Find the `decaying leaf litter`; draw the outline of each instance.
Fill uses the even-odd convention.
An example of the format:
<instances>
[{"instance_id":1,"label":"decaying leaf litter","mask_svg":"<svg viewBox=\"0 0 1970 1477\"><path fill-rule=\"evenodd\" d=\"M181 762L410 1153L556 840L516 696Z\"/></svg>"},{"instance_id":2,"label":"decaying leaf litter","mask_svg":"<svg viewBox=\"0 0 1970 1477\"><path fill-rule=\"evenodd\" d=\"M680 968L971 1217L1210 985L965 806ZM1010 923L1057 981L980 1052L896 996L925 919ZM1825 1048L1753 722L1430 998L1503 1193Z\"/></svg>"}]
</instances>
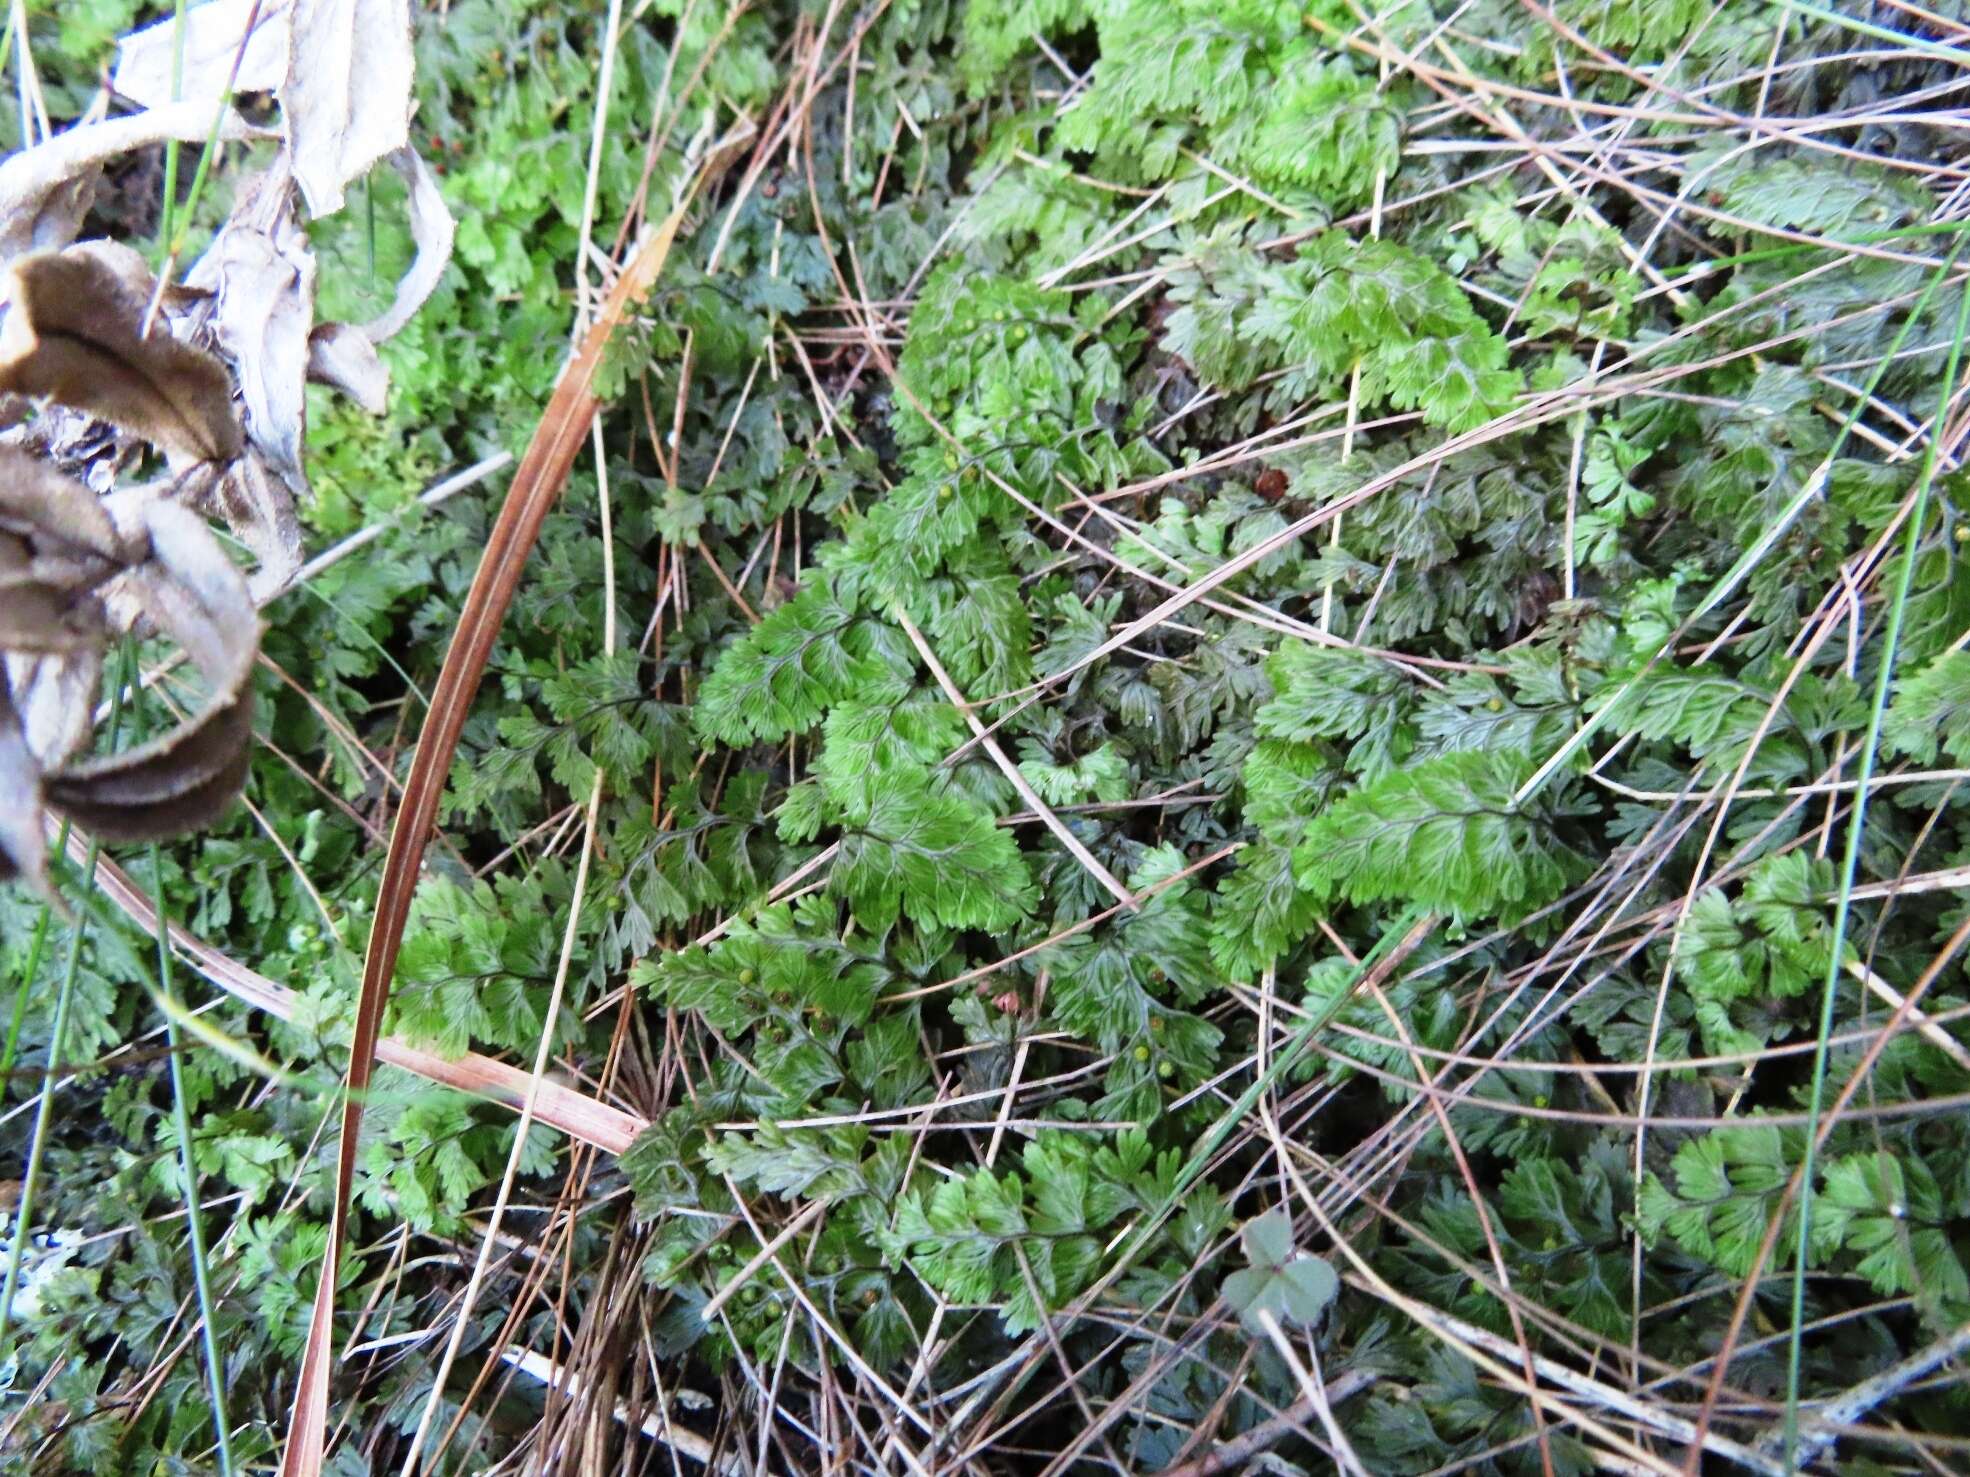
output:
<instances>
[{"instance_id":1,"label":"decaying leaf litter","mask_svg":"<svg viewBox=\"0 0 1970 1477\"><path fill-rule=\"evenodd\" d=\"M1175 7L794 17L763 33L735 13L661 67L644 183L724 174L681 233L632 345L590 356L579 388L548 414L481 574L496 626L547 508L592 431L586 374L623 391L656 478L600 457L601 574L612 621L611 479L657 556L643 646L690 748L593 723L595 699L650 721L599 666L502 721L568 796L542 860L571 846L620 892L575 994L653 1127L623 1160L640 1214L614 1231L580 1321L522 1334L551 1274L524 1276L472 1392L519 1369L549 1385L530 1448L551 1465L620 1427L715 1463L798 1467L816 1425L854 1437L877 1465L1216 1470L1274 1448L1321 1452L1340 1469L1673 1470L1705 1453L1755 1471L1830 1451L1803 1387L1864 1423L1960 1354L1952 1149L1933 1143L1962 1051L1951 970L1963 937L1929 908L1952 876L1958 165L1922 132L1948 124L1947 26L1901 8L1861 30L1891 61L1660 5L1592 16ZM380 326L441 278L440 185L392 135L402 91L336 24L394 27L390 7L193 7L243 29L245 51L202 40L185 77L277 93L274 166L239 182L232 214L182 286L145 290L150 266L60 238L79 190L50 165L19 174L30 272L91 271L142 312L26 335L21 385L79 418L43 410L4 534L40 703L9 648L8 828L15 866L54 809L112 841L213 819L238 785L252 718L237 633L299 565L304 375L382 405ZM403 299L369 327L315 326L301 213L388 156L424 223ZM111 635L156 629L177 641L211 693L205 713L153 750L69 764ZM422 750L379 901L357 1060L444 933L412 895L448 754ZM1746 1320L1762 1265L1780 1290L1809 1264L1887 1301L1815 1314L1876 1342L1847 1365L1797 1344L1775 1382ZM610 1351L663 1332L724 1378L722 1455L668 1425L667 1368ZM331 1391L331 1295L316 1304L288 1471L322 1466ZM801 427L813 461L803 502L746 505L762 414ZM476 624L434 692L455 740L495 643ZM773 845L655 860L776 794ZM401 1458L491 1439L435 1385ZM1885 898L1905 931L1862 957L1842 948L1855 902ZM1905 791L1929 817L1864 852L1848 795L1875 814ZM1857 68L1868 84L1800 127L1816 100L1778 79ZM569 1256L593 1170L571 1166L550 1225ZM1876 275L1802 322L1777 305L1844 272ZM1738 1361L1653 1326L1698 1306ZM254 562L250 592L198 517L223 521ZM620 963L666 1007L659 1040L621 988ZM160 114L156 31L125 51ZM716 278L728 246L760 292L735 301ZM994 88L1030 89L1031 125L993 114ZM880 214L974 176L914 224ZM1362 1091L1386 1084L1385 1121L1358 1123Z\"/></svg>"},{"instance_id":2,"label":"decaying leaf litter","mask_svg":"<svg viewBox=\"0 0 1970 1477\"><path fill-rule=\"evenodd\" d=\"M12 156L0 171L0 213L7 235L6 320L0 332L0 393L42 408L8 454L8 621L0 698L7 764L0 867L43 889L44 809L113 842L165 839L216 819L244 781L252 741L250 677L258 644L254 606L278 595L301 566L295 498L304 495L305 381L332 383L367 409L381 411L388 378L374 347L405 322L442 270L453 228L424 167L409 146L409 19L407 6L210 4L193 7L194 44L174 59L176 22L160 22L123 43L113 87L145 111L83 128ZM254 133L231 107L231 96L271 91L281 104L276 153L265 171L239 179L233 213L179 283L157 276L127 242L76 241L102 169L121 152L168 137L188 142L246 140ZM296 209L338 210L347 184L386 157L410 178L422 255L386 317L363 327L313 321L314 264ZM138 750L70 763L88 747L105 654L112 637L131 632L169 636L192 658L212 694L204 715ZM255 557L251 594L200 515L219 517ZM146 445L162 458L161 479L97 498L122 470L143 463ZM331 64L354 35L365 49Z\"/></svg>"}]
</instances>

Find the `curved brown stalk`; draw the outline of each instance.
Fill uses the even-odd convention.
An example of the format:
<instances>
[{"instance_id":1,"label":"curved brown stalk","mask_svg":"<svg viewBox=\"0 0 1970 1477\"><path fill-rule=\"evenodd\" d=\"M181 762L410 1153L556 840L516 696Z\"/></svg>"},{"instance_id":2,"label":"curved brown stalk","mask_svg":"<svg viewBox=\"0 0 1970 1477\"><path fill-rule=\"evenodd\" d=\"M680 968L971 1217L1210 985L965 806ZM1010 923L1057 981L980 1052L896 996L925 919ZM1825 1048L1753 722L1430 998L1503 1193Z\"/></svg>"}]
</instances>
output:
<instances>
[{"instance_id":1,"label":"curved brown stalk","mask_svg":"<svg viewBox=\"0 0 1970 1477\"><path fill-rule=\"evenodd\" d=\"M315 1477L323 1463L339 1255L354 1177L364 1095L376 1060L382 1018L422 860L455 749L528 555L601 406L592 386L613 331L660 274L684 217L697 194L719 166L715 158L688 186L675 210L638 247L558 380L492 527L432 697L388 845L359 994L343 1110L330 1228L281 1467L282 1477Z\"/></svg>"}]
</instances>

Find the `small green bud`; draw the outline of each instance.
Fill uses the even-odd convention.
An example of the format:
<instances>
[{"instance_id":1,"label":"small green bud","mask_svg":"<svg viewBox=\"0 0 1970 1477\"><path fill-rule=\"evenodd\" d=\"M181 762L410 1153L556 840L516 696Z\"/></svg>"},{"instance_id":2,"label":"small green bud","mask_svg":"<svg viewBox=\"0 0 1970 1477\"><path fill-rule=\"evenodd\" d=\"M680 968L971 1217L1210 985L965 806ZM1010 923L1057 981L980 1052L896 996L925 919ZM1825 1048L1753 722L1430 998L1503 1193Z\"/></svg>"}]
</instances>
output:
<instances>
[{"instance_id":1,"label":"small green bud","mask_svg":"<svg viewBox=\"0 0 1970 1477\"><path fill-rule=\"evenodd\" d=\"M1134 1057L1139 1062L1147 1062L1151 1055L1150 1048L1146 1045L1139 1045L1134 1048Z\"/></svg>"},{"instance_id":2,"label":"small green bud","mask_svg":"<svg viewBox=\"0 0 1970 1477\"><path fill-rule=\"evenodd\" d=\"M1156 1069L1158 1077L1166 1082L1175 1076L1175 1069L1172 1062L1165 1060L1158 1063Z\"/></svg>"}]
</instances>

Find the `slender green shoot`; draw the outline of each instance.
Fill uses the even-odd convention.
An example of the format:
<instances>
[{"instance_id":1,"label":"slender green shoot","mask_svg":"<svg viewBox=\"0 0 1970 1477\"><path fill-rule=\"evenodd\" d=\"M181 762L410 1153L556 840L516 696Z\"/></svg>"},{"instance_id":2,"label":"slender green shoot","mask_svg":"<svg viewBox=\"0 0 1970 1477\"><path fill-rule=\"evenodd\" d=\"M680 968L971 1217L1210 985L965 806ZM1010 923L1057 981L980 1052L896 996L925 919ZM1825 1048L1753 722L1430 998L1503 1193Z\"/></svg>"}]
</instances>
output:
<instances>
[{"instance_id":1,"label":"slender green shoot","mask_svg":"<svg viewBox=\"0 0 1970 1477\"><path fill-rule=\"evenodd\" d=\"M196 210L213 163L219 152L221 122L231 108L236 94L239 70L252 34L259 21L262 7L261 0L254 0L248 11L238 46L233 55L231 66L190 186L180 228L169 240L168 260L176 260L185 249L190 228L196 217ZM184 0L178 0L181 14Z\"/></svg>"},{"instance_id":2,"label":"slender green shoot","mask_svg":"<svg viewBox=\"0 0 1970 1477\"><path fill-rule=\"evenodd\" d=\"M46 1074L39 1092L35 1117L8 1252L4 1280L0 1282L0 1359L7 1353L11 1317L26 1245L54 1101L54 1085L60 1069L69 1013L80 969L82 948L87 934L87 915L79 911L70 931L68 954L57 996L49 1040ZM122 718L126 687L121 674L113 689L108 731L110 746L114 749ZM85 893L93 884L100 848L97 842L90 840L81 883Z\"/></svg>"},{"instance_id":3,"label":"slender green shoot","mask_svg":"<svg viewBox=\"0 0 1970 1477\"><path fill-rule=\"evenodd\" d=\"M160 262L170 256L173 231L180 158L180 143L175 137L166 140L159 232L157 244ZM180 100L182 92L186 31L184 0L176 0L173 25L173 65L171 98L173 102Z\"/></svg>"},{"instance_id":4,"label":"slender green shoot","mask_svg":"<svg viewBox=\"0 0 1970 1477\"><path fill-rule=\"evenodd\" d=\"M0 30L0 74L4 73L12 64L15 37L13 28L11 24ZM24 148L28 141L24 132L22 143Z\"/></svg>"},{"instance_id":5,"label":"slender green shoot","mask_svg":"<svg viewBox=\"0 0 1970 1477\"><path fill-rule=\"evenodd\" d=\"M23 1027L29 990L38 977L52 921L53 908L44 903L40 911L15 995L4 1047L0 1045L0 1080L6 1080L15 1063L20 1035ZM61 824L55 850L59 853L65 853L70 827L65 818Z\"/></svg>"},{"instance_id":6,"label":"slender green shoot","mask_svg":"<svg viewBox=\"0 0 1970 1477\"><path fill-rule=\"evenodd\" d=\"M223 1477L232 1477L234 1469L225 1396L225 1365L217 1344L215 1311L199 1199L199 1178L192 1147L192 1129L183 1070L184 1038L176 1011L164 1009L172 1099L172 1115L182 1179L190 1252L219 1469ZM153 841L148 848L157 957L157 991L162 1000L172 999L172 965L160 847ZM134 640L125 644L124 683L133 693L141 693ZM140 696L133 706L137 741L146 738L148 725Z\"/></svg>"},{"instance_id":7,"label":"slender green shoot","mask_svg":"<svg viewBox=\"0 0 1970 1477\"><path fill-rule=\"evenodd\" d=\"M1826 24L1877 40L1887 41L1913 52L1929 55L1962 66L1970 63L1970 51L1933 40L1868 22L1851 15L1842 14L1834 10L1796 0L1781 0L1784 8Z\"/></svg>"},{"instance_id":8,"label":"slender green shoot","mask_svg":"<svg viewBox=\"0 0 1970 1477\"><path fill-rule=\"evenodd\" d=\"M1826 483L1860 415L1938 289L1949 276L1964 245L1964 235L1958 233L1943 264L1931 276L1886 351L1874 367L1861 395L1855 398L1816 474L1809 477L1794 498L1727 570L1673 633L1663 639L1644 663L1616 692L1609 694L1519 788L1513 799L1522 806L1581 752L1605 722L1620 709L1619 698L1670 652L1693 624L1732 596L1790 529L1808 505L1824 496Z\"/></svg>"},{"instance_id":9,"label":"slender green shoot","mask_svg":"<svg viewBox=\"0 0 1970 1477\"><path fill-rule=\"evenodd\" d=\"M1785 1472L1796 1471L1806 1271L1820 1118L1824 1105L1830 1039L1872 779L1903 623L1945 428L1970 323L1970 283L1961 289L1958 317L1909 518L1884 634L1883 653L1874 686L1868 724L1859 759L1853 812L1847 826L1827 974L1822 995L1810 1093L1809 1124L1801 1176L1792 1284L1783 1439Z\"/></svg>"},{"instance_id":10,"label":"slender green shoot","mask_svg":"<svg viewBox=\"0 0 1970 1477\"><path fill-rule=\"evenodd\" d=\"M192 1269L201 1322L201 1334L220 1473L230 1477L234 1470L225 1398L225 1365L217 1345L214 1301L210 1284L206 1246L199 1206L199 1182L192 1149L192 1130L182 1064L184 1038L175 1015L167 1009L165 1015L172 1091L172 1115L183 1182ZM160 850L154 842L149 848L154 904L157 914L156 936L160 990L168 993L170 986L170 952L162 883Z\"/></svg>"}]
</instances>

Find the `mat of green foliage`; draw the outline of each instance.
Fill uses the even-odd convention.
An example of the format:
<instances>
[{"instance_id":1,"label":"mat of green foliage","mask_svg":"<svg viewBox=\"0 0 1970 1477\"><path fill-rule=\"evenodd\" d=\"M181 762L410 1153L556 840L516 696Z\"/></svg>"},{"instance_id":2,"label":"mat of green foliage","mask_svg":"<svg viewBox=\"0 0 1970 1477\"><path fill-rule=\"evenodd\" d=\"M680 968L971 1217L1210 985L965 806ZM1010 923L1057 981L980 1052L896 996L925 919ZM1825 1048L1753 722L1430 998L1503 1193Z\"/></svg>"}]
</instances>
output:
<instances>
[{"instance_id":1,"label":"mat of green foliage","mask_svg":"<svg viewBox=\"0 0 1970 1477\"><path fill-rule=\"evenodd\" d=\"M1042 0L724 7L668 0L624 20L595 214L605 249L644 178L665 199L693 134L804 107L807 123L744 190L735 166L705 202L609 372L607 552L588 460L545 529L466 734L396 984L390 1029L430 1046L531 1059L566 923L584 804L599 768L606 798L558 1041L564 1081L654 1122L621 1164L584 1162L538 1127L437 1425L464 1417L432 1471L671 1471L672 1451L632 1429L681 1385L711 1398L670 1412L754 1470L899 1471L1156 1471L1253 1431L1279 1471L1519 1473L1678 1469L1700 1424L1722 1469L1962 1470L1970 1407L1947 1362L1896 1373L1970 1320L1970 999L1961 962L1970 842L1970 495L1961 478L1964 5L1458 0ZM390 416L313 405L311 540L385 530L270 611L251 812L163 856L162 894L179 923L305 997L282 1025L181 976L176 987L256 1060L200 1042L185 1057L238 1460L265 1470L283 1430L325 1230L336 1089L391 805L499 487L418 509L422 487L530 433L567 345L603 6L459 0L420 17L418 120L461 226L446 284L393 345ZM80 931L0 890L0 1003L20 1029L0 1155L24 1155L63 969L76 971L37 1231L60 1231L4 1356L9 1471L213 1471L150 943L98 909ZM338 1341L335 1474L399 1471L513 1135L512 1112L385 1069L372 1105ZM410 251L394 182L380 178L316 232L326 317L374 312ZM53 106L81 106L134 3L27 7ZM516 1346L603 1381L579 1441L545 1386L497 1360ZM1859 1437L1787 1455L1787 1418L1857 1389ZM103 221L142 231L140 181ZM647 134L691 83L676 130Z\"/></svg>"}]
</instances>

